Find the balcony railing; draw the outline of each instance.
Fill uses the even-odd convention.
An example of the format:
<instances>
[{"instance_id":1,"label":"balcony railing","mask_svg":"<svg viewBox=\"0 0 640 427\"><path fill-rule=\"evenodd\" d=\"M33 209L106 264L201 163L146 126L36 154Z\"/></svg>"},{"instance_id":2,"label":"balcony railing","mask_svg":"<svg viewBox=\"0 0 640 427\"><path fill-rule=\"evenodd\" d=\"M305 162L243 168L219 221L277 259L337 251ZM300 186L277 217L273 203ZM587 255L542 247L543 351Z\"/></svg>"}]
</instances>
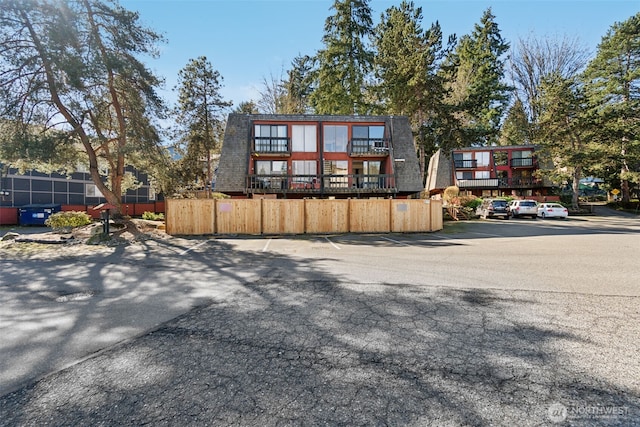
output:
<instances>
[{"instance_id":1,"label":"balcony railing","mask_svg":"<svg viewBox=\"0 0 640 427\"><path fill-rule=\"evenodd\" d=\"M261 154L278 154L283 155L291 153L290 138L284 137L255 137L253 141L253 152Z\"/></svg>"},{"instance_id":2,"label":"balcony railing","mask_svg":"<svg viewBox=\"0 0 640 427\"><path fill-rule=\"evenodd\" d=\"M272 175L247 175L246 190L251 193L306 193L310 194L333 193L383 193L387 194L396 192L395 176L391 174L378 174L372 175L358 174L336 175L329 174L307 175L285 175L276 174Z\"/></svg>"},{"instance_id":3,"label":"balcony railing","mask_svg":"<svg viewBox=\"0 0 640 427\"><path fill-rule=\"evenodd\" d=\"M475 159L469 159L465 160L454 160L454 167L457 169L473 169L477 167L477 160Z\"/></svg>"},{"instance_id":4,"label":"balcony railing","mask_svg":"<svg viewBox=\"0 0 640 427\"><path fill-rule=\"evenodd\" d=\"M349 147L348 151L351 156L389 156L389 140L380 138L353 138L349 143Z\"/></svg>"},{"instance_id":5,"label":"balcony railing","mask_svg":"<svg viewBox=\"0 0 640 427\"><path fill-rule=\"evenodd\" d=\"M487 179L457 179L456 184L460 189L467 188L465 189L474 188L539 188L543 186L543 181L535 178L489 178Z\"/></svg>"},{"instance_id":6,"label":"balcony railing","mask_svg":"<svg viewBox=\"0 0 640 427\"><path fill-rule=\"evenodd\" d=\"M536 164L535 159L530 157L531 158L512 158L510 162L511 167L534 167Z\"/></svg>"}]
</instances>

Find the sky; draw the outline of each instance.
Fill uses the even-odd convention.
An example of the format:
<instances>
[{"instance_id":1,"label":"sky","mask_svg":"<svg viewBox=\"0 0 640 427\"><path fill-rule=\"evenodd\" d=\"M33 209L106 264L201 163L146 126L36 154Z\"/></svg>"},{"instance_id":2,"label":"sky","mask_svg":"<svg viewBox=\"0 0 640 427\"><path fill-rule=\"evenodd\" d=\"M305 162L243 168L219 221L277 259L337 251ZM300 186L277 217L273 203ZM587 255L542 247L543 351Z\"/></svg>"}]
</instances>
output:
<instances>
[{"instance_id":1,"label":"sky","mask_svg":"<svg viewBox=\"0 0 640 427\"><path fill-rule=\"evenodd\" d=\"M323 47L322 40L326 18L333 14L333 0L119 0L125 9L139 11L141 22L164 36L167 42L160 45L160 58L147 60L149 67L166 80L162 95L170 102L174 103L178 72L192 59L204 55L223 78L221 93L225 100L232 101L235 106L244 101L257 100L264 81L285 76L294 57L313 54ZM423 15L422 27L427 30L435 20L440 23L445 41L451 33L460 36L471 33L486 9L490 7L504 39L515 47L520 39L550 37L576 39L591 52L595 53L598 43L614 23L624 21L640 11L640 0L506 0L498 1L476 0L414 0L415 7L422 7ZM389 7L399 5L401 0L370 0L374 25L379 22L381 14Z\"/></svg>"}]
</instances>

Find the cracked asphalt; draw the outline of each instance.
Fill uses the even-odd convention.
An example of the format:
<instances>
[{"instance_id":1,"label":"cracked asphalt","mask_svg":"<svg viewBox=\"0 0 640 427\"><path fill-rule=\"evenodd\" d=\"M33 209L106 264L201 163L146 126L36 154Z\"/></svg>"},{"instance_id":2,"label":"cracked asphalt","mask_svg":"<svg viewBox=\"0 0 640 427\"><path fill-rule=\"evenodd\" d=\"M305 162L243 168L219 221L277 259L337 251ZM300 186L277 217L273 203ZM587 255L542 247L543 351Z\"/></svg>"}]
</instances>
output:
<instances>
[{"instance_id":1,"label":"cracked asphalt","mask_svg":"<svg viewBox=\"0 0 640 427\"><path fill-rule=\"evenodd\" d=\"M3 341L0 345L3 393L0 399L0 426L136 425L341 426L634 426L640 424L640 286L633 271L604 273L603 266L638 265L640 224L636 218L599 217L569 221L482 221L449 225L441 234L385 236L306 236L283 239L172 239L77 260L64 258L44 260L0 256ZM521 270L532 264L542 263L534 280L504 281L504 271ZM575 248L576 260L569 256L559 269L551 246ZM584 275L582 286L556 283L559 270L569 283L573 274ZM532 257L515 266L518 245L526 244ZM421 277L399 273L422 260ZM53 296L72 291L83 297L54 302ZM5 375L21 364L29 365L24 376ZM368 275L358 261L363 256L372 256ZM496 249L505 247L516 258L495 256ZM40 267L25 272L28 262ZM397 280L388 279L395 267Z\"/></svg>"}]
</instances>

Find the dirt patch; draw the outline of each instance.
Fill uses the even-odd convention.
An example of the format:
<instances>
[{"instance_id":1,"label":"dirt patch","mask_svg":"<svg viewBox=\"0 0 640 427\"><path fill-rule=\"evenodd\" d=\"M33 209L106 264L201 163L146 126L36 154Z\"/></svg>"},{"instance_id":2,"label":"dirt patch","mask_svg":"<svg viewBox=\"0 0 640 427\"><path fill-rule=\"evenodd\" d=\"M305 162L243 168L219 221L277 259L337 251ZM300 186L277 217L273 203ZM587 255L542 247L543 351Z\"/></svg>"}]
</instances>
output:
<instances>
[{"instance_id":1,"label":"dirt patch","mask_svg":"<svg viewBox=\"0 0 640 427\"><path fill-rule=\"evenodd\" d=\"M21 256L19 257L49 258L53 256L58 257L71 257L112 252L115 247L132 244L136 242L165 239L169 237L164 230L164 225L162 221L152 221L137 219L132 219L122 223L116 223L110 224L110 231L109 235L104 235L102 224L96 223L74 229L67 233L63 232L51 231L43 233L29 234L8 233L0 242L0 257Z\"/></svg>"}]
</instances>

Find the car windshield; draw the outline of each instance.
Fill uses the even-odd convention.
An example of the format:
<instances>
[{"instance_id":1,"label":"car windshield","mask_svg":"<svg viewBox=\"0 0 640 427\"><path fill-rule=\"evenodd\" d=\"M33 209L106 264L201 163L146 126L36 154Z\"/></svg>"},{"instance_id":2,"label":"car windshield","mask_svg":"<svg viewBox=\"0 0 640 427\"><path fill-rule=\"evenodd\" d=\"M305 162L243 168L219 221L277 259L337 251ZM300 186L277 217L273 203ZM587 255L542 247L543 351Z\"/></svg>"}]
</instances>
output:
<instances>
[{"instance_id":1,"label":"car windshield","mask_svg":"<svg viewBox=\"0 0 640 427\"><path fill-rule=\"evenodd\" d=\"M531 201L524 201L520 203L520 206L524 206L531 207L536 206L536 203Z\"/></svg>"},{"instance_id":2,"label":"car windshield","mask_svg":"<svg viewBox=\"0 0 640 427\"><path fill-rule=\"evenodd\" d=\"M548 207L551 208L560 208L560 209L564 207L558 204L549 204Z\"/></svg>"},{"instance_id":3,"label":"car windshield","mask_svg":"<svg viewBox=\"0 0 640 427\"><path fill-rule=\"evenodd\" d=\"M500 200L495 200L497 201L493 201L493 205L495 206L502 207L506 206L506 201Z\"/></svg>"}]
</instances>

